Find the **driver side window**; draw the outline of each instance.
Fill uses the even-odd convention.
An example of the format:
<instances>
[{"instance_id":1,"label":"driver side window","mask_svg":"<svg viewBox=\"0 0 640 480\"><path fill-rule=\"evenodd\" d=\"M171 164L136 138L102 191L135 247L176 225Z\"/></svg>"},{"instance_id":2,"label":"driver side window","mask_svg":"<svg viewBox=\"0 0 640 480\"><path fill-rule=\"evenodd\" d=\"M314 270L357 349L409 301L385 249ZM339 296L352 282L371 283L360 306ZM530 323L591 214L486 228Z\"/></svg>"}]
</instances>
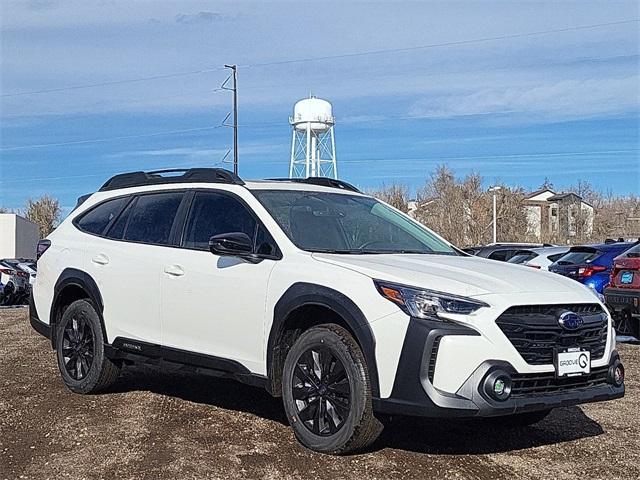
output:
<instances>
[{"instance_id":1,"label":"driver side window","mask_svg":"<svg viewBox=\"0 0 640 480\"><path fill-rule=\"evenodd\" d=\"M256 220L249 210L239 201L231 196L215 192L196 192L193 199L187 221L184 235L183 246L190 248L209 251L209 240L212 236L225 233L240 232L247 234L251 239L258 243L257 253L269 255L276 251L275 243L267 232Z\"/></svg>"}]
</instances>

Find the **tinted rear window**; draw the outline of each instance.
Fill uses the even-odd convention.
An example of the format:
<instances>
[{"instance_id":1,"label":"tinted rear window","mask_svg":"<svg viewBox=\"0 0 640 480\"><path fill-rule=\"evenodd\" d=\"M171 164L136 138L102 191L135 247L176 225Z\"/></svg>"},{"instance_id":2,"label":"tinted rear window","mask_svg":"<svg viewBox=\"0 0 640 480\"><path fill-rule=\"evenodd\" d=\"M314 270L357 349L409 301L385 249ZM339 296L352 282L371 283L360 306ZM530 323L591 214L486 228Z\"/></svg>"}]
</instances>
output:
<instances>
[{"instance_id":1,"label":"tinted rear window","mask_svg":"<svg viewBox=\"0 0 640 480\"><path fill-rule=\"evenodd\" d=\"M530 260L536 257L538 255L533 252L518 252L517 254L512 257L508 260L508 263L521 264Z\"/></svg>"},{"instance_id":2,"label":"tinted rear window","mask_svg":"<svg viewBox=\"0 0 640 480\"><path fill-rule=\"evenodd\" d=\"M170 192L144 195L137 198L131 209L124 233L123 239L131 241L163 245L169 245L170 235L174 219L181 202L183 196L183 192ZM113 227L119 227L117 224Z\"/></svg>"},{"instance_id":3,"label":"tinted rear window","mask_svg":"<svg viewBox=\"0 0 640 480\"><path fill-rule=\"evenodd\" d=\"M637 244L626 251L624 252L624 256L629 257L640 257L640 243Z\"/></svg>"},{"instance_id":4,"label":"tinted rear window","mask_svg":"<svg viewBox=\"0 0 640 480\"><path fill-rule=\"evenodd\" d=\"M572 250L565 254L565 255L558 259L557 263L561 265L582 264L593 261L595 259L602 253L595 249L581 249L579 250Z\"/></svg>"},{"instance_id":5,"label":"tinted rear window","mask_svg":"<svg viewBox=\"0 0 640 480\"><path fill-rule=\"evenodd\" d=\"M567 253L565 252L566 253L561 253L550 255L547 257L549 261L554 262L555 262L559 259L564 255Z\"/></svg>"},{"instance_id":6,"label":"tinted rear window","mask_svg":"<svg viewBox=\"0 0 640 480\"><path fill-rule=\"evenodd\" d=\"M89 210L87 213L83 214L76 224L83 231L94 234L102 234L113 218L115 218L129 199L129 197L122 197L107 201Z\"/></svg>"},{"instance_id":7,"label":"tinted rear window","mask_svg":"<svg viewBox=\"0 0 640 480\"><path fill-rule=\"evenodd\" d=\"M502 261L506 261L510 259L511 257L515 255L516 251L517 250L499 250L492 252L487 258Z\"/></svg>"}]
</instances>

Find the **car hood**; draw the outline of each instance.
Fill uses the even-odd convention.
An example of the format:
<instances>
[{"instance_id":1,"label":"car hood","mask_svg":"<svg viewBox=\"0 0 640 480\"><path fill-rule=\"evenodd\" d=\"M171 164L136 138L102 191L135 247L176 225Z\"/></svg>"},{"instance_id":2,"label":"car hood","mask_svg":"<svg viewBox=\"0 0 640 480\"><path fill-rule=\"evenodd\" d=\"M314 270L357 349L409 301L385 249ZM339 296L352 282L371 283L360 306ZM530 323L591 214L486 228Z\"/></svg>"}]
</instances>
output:
<instances>
[{"instance_id":1,"label":"car hood","mask_svg":"<svg viewBox=\"0 0 640 480\"><path fill-rule=\"evenodd\" d=\"M313 257L319 261L329 263L355 271L373 278L469 297L493 294L504 294L530 292L568 292L588 295L583 286L576 282L562 276L520 265L516 265L498 261L466 256L394 254L360 255L347 255L314 253Z\"/></svg>"}]
</instances>

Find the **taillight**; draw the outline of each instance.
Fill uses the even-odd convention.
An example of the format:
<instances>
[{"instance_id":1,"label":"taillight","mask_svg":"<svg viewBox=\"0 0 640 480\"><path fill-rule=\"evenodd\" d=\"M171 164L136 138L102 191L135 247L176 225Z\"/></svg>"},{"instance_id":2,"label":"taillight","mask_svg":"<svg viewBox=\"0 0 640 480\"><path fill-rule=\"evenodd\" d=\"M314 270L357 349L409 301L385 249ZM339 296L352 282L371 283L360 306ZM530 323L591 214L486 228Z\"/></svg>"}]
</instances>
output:
<instances>
[{"instance_id":1,"label":"taillight","mask_svg":"<svg viewBox=\"0 0 640 480\"><path fill-rule=\"evenodd\" d=\"M47 239L43 239L38 242L36 252L36 260L40 259L40 258L47 250L51 245L51 241Z\"/></svg>"},{"instance_id":2,"label":"taillight","mask_svg":"<svg viewBox=\"0 0 640 480\"><path fill-rule=\"evenodd\" d=\"M25 272L21 271L17 271L16 274L18 277L27 278L29 275Z\"/></svg>"},{"instance_id":3,"label":"taillight","mask_svg":"<svg viewBox=\"0 0 640 480\"><path fill-rule=\"evenodd\" d=\"M584 267L580 267L578 270L578 276L583 277L583 278L592 276L595 272L596 273L608 270L607 269L607 267L599 265L589 265L591 266Z\"/></svg>"},{"instance_id":4,"label":"taillight","mask_svg":"<svg viewBox=\"0 0 640 480\"><path fill-rule=\"evenodd\" d=\"M16 274L16 271L13 270L8 268L0 268L0 273L12 276Z\"/></svg>"}]
</instances>

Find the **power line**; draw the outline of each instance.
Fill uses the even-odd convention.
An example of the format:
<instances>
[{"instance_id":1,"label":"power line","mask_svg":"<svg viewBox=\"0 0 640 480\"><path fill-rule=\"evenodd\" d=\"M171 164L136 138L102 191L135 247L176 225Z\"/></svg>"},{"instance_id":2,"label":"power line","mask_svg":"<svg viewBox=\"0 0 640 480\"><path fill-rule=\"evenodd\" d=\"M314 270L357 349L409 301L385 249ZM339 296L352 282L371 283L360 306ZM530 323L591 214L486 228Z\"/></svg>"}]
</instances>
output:
<instances>
[{"instance_id":1,"label":"power line","mask_svg":"<svg viewBox=\"0 0 640 480\"><path fill-rule=\"evenodd\" d=\"M622 21L594 24L531 32L504 35L438 43L417 46L375 50L323 56L303 58L251 64L239 65L238 68L251 68L278 65L347 58L359 57L359 56L406 52L433 48L462 45L502 40L521 38L574 31L627 24L640 22L640 18Z\"/></svg>"},{"instance_id":2,"label":"power line","mask_svg":"<svg viewBox=\"0 0 640 480\"><path fill-rule=\"evenodd\" d=\"M571 156L604 155L611 155L625 153L631 153L640 151L639 147L634 149L616 150L582 151L576 152L548 152L524 154L509 154L491 155L469 156L441 157L437 156L429 157L404 157L384 158L364 159L344 160L342 164L380 162L417 161L431 160L434 161L471 160L482 160L518 158L558 157Z\"/></svg>"},{"instance_id":3,"label":"power line","mask_svg":"<svg viewBox=\"0 0 640 480\"><path fill-rule=\"evenodd\" d=\"M217 68L180 72L128 79L101 82L97 83L70 86L40 90L26 91L0 95L0 97L12 97L50 93L72 90L84 89L98 87L124 84L148 81L171 78L209 73L211 72L224 70L220 67Z\"/></svg>"},{"instance_id":4,"label":"power line","mask_svg":"<svg viewBox=\"0 0 640 480\"><path fill-rule=\"evenodd\" d=\"M423 161L428 160L434 162L445 162L455 160L473 160L513 158L546 157L571 156L598 155L597 154L603 155L638 152L640 149L629 149L625 150L590 151L574 152L548 152L529 154L512 154L469 156L447 157L436 156L428 157L405 157L362 159L346 160L342 164L363 163L411 161ZM86 178L104 176L106 173L97 173L95 174L89 174L33 178L10 180L0 180L0 184L37 181L56 180L60 180L76 178ZM285 160L279 161L265 160L261 157L259 160L259 165L274 164L282 165L288 162ZM220 166L226 163L227 152L221 161L216 162L213 166ZM174 168L175 164L170 167L156 167L152 169Z\"/></svg>"},{"instance_id":5,"label":"power line","mask_svg":"<svg viewBox=\"0 0 640 480\"><path fill-rule=\"evenodd\" d=\"M560 62L549 62L529 63L480 69L433 72L426 74L419 74L419 78L433 77L502 71L539 67L551 67L567 65L577 61L584 62L613 61L625 58L638 58L639 54L630 54L628 55L617 55L606 57L573 57ZM75 118L94 116L105 112L91 113L60 111L46 111L33 113L17 113L3 114L2 118L44 116L71 115ZM142 105L158 98L156 96L134 100L123 98L121 103L115 105L113 101L94 103L84 108L96 108L105 106L118 107ZM262 85L249 85L242 88L246 90L257 90L270 89L278 87L299 86L299 82L293 83L282 83ZM219 87L212 90L208 89L203 92L165 96L161 99L166 100L184 97L192 98L197 95L227 91L227 89ZM375 78L398 78L405 77L407 73L397 73L389 72L382 74L376 74ZM353 82L358 79L348 79ZM337 84L332 79L332 85ZM344 80L343 76L338 80ZM369 78L374 77L369 74Z\"/></svg>"},{"instance_id":6,"label":"power line","mask_svg":"<svg viewBox=\"0 0 640 480\"><path fill-rule=\"evenodd\" d=\"M364 51L360 52L304 58L238 65L238 68L255 68L278 65L328 60L391 53L399 53L426 49L486 42L513 39L598 28L640 22L639 18L621 21L584 25L539 31L512 34L430 44L417 46ZM138 78L109 81L80 85L38 90L18 92L0 95L1 98L13 97L57 92L139 82L202 74L217 71L222 71L223 67L171 73Z\"/></svg>"},{"instance_id":7,"label":"power line","mask_svg":"<svg viewBox=\"0 0 640 480\"><path fill-rule=\"evenodd\" d=\"M104 138L83 140L44 144L35 144L0 148L0 151L13 151L18 150L40 148L64 146L99 143L107 142L115 140L124 140L160 136L184 133L217 129L222 127L224 125L218 125L214 126L193 128L159 132L145 134L109 137Z\"/></svg>"}]
</instances>

